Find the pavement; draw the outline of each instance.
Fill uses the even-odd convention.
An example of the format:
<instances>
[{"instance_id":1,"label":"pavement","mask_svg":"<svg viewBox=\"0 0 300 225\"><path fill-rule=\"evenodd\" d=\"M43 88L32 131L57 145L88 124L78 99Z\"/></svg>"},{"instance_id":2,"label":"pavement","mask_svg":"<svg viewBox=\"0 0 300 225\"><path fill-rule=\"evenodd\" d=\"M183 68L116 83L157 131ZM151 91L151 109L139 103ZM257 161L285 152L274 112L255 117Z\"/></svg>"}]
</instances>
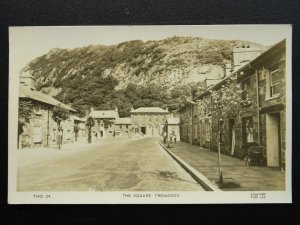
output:
<instances>
[{"instance_id":1,"label":"pavement","mask_svg":"<svg viewBox=\"0 0 300 225\"><path fill-rule=\"evenodd\" d=\"M161 148L156 139L150 138L144 138L112 137L110 138L95 139L92 145L81 141L71 144L65 144L61 150L57 149L23 149L18 151L17 191L205 191L203 187L196 182L188 173Z\"/></svg>"},{"instance_id":2,"label":"pavement","mask_svg":"<svg viewBox=\"0 0 300 225\"><path fill-rule=\"evenodd\" d=\"M279 170L261 166L246 166L243 160L230 156L222 154L221 156L223 179L226 187L220 189L224 191L281 191L285 190L285 173ZM217 186L217 182L219 181L218 174L218 153L198 146L182 142L172 143L168 149L167 145L160 141L161 144L169 151L188 165L189 167L194 169L206 177L209 181Z\"/></svg>"}]
</instances>

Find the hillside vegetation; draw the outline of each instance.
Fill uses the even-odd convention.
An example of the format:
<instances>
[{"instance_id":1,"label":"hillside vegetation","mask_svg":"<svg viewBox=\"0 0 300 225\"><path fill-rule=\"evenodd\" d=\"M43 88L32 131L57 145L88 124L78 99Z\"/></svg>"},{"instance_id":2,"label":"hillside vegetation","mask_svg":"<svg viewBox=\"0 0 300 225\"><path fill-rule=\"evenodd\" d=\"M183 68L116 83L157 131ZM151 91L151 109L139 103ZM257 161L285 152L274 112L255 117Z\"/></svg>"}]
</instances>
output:
<instances>
[{"instance_id":1,"label":"hillside vegetation","mask_svg":"<svg viewBox=\"0 0 300 225\"><path fill-rule=\"evenodd\" d=\"M241 41L207 40L209 39L185 37L173 37L158 41L145 41L135 40L109 46L96 45L72 49L53 49L46 54L30 62L22 71L31 74L36 80L37 87L44 92L51 95L78 110L83 114L92 106L96 109L112 109L118 106L121 116L128 116L131 107L149 106L168 107L170 111L177 109L183 105L187 99L193 97L203 89L203 82L205 78L221 78L223 74L223 66L231 60L232 48L247 45L264 49L265 47L257 44Z\"/></svg>"}]
</instances>

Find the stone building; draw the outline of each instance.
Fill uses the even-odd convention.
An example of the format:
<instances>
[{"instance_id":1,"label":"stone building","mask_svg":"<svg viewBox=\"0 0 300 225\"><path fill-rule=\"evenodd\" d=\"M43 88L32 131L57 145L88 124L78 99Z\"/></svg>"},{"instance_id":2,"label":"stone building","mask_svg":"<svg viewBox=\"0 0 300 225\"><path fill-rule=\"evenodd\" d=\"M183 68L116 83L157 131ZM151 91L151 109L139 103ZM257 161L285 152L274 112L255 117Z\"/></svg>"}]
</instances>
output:
<instances>
[{"instance_id":1,"label":"stone building","mask_svg":"<svg viewBox=\"0 0 300 225\"><path fill-rule=\"evenodd\" d=\"M180 121L179 117L169 117L171 118L167 118L166 123L166 130L168 138L170 138L172 135L173 141L176 136L176 141L180 141L180 129L179 124L180 126Z\"/></svg>"},{"instance_id":2,"label":"stone building","mask_svg":"<svg viewBox=\"0 0 300 225\"><path fill-rule=\"evenodd\" d=\"M70 116L68 120L60 122L63 129L63 143L68 143L74 141L74 114L76 111L70 107L47 95L41 92L35 90L34 82L34 78L28 74L20 76L19 101L22 102L30 102L33 106L33 110L32 114L29 118L25 118L28 120L23 127L23 131L19 138L19 148L30 147L35 147L56 146L57 144L58 126L52 118L52 110L54 106L60 105L66 109L70 111Z\"/></svg>"},{"instance_id":3,"label":"stone building","mask_svg":"<svg viewBox=\"0 0 300 225\"><path fill-rule=\"evenodd\" d=\"M132 121L130 117L125 117L127 118L117 118L115 122L114 128L115 136L126 136L132 132Z\"/></svg>"},{"instance_id":4,"label":"stone building","mask_svg":"<svg viewBox=\"0 0 300 225\"><path fill-rule=\"evenodd\" d=\"M257 57L256 53L251 53L255 58L240 66L236 63L236 68L233 73L226 77L221 81L205 91L179 110L181 123L181 139L189 143L199 145L217 151L217 147L219 135L216 128L218 123L213 116L213 112L210 109L212 105L210 89L218 91L222 85L239 85L241 89L241 97L242 101L234 111L226 114L223 119L223 123L221 131L221 152L227 154L241 158L245 157L250 146L258 146L263 165L285 169L285 129L286 125L285 108L286 103L285 60L285 39ZM226 80L233 76L237 76L237 81L227 84ZM240 56L233 59L237 60L244 59ZM206 108L201 107L201 105L210 106Z\"/></svg>"},{"instance_id":5,"label":"stone building","mask_svg":"<svg viewBox=\"0 0 300 225\"><path fill-rule=\"evenodd\" d=\"M170 115L169 111L166 108L166 110L156 107L141 107L137 109L133 109L130 111L132 122L132 126L133 132L138 133L140 133L146 136L161 136L162 134L164 125L166 120Z\"/></svg>"},{"instance_id":6,"label":"stone building","mask_svg":"<svg viewBox=\"0 0 300 225\"><path fill-rule=\"evenodd\" d=\"M244 143L248 141L247 134L245 132L247 120L252 126L254 131L253 138L253 142L255 142L262 147L263 157L266 165L272 167L279 167L285 170L285 156L286 148L285 144L286 138L286 66L286 42L283 40L249 63L249 66L242 68L238 76L238 82L241 83L244 93L244 98L249 99L249 104L242 107L241 113L241 117L243 133L244 134L242 138Z\"/></svg>"},{"instance_id":7,"label":"stone building","mask_svg":"<svg viewBox=\"0 0 300 225\"><path fill-rule=\"evenodd\" d=\"M115 123L119 118L118 108L115 108L115 110L94 110L94 108L91 108L90 116L95 120L95 125L93 128L93 132L96 137L103 137L112 136L114 135Z\"/></svg>"}]
</instances>

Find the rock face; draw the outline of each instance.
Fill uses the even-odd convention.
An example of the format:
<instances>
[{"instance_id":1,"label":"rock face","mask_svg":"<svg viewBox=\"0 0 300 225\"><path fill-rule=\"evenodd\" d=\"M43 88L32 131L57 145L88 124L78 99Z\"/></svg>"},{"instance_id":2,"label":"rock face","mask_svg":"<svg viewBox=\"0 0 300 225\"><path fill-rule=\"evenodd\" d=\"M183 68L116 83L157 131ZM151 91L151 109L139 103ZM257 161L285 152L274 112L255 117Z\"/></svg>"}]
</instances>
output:
<instances>
[{"instance_id":1,"label":"rock face","mask_svg":"<svg viewBox=\"0 0 300 225\"><path fill-rule=\"evenodd\" d=\"M25 73L35 77L37 89L42 91L73 107L81 112L86 111L92 106L99 109L120 108L120 116L128 116L131 107L151 106L164 107L174 110L198 93L198 89L206 78L213 79L223 78L226 64L230 64L234 47L249 46L266 50L267 47L254 43L243 41L230 41L185 37L173 37L157 41L145 41L135 40L109 46L97 45L71 49L54 49L27 64L21 72L21 75Z\"/></svg>"},{"instance_id":2,"label":"rock face","mask_svg":"<svg viewBox=\"0 0 300 225\"><path fill-rule=\"evenodd\" d=\"M60 88L68 87L69 81L74 81L83 83L92 76L104 77L111 76L118 80L117 89L123 89L130 83L142 86L156 84L165 86L168 89L172 89L174 86L187 84L202 81L206 78L218 78L223 76L224 68L224 64L230 62L232 50L235 46L250 45L255 47L266 48L258 44L242 41L233 41L211 40L199 38L181 37L173 37L164 40L143 42L138 40L134 41L124 42L117 45L109 46L98 45L72 49L53 49L46 54L30 62L22 71L30 74L36 79L37 87L50 94L54 95L60 92Z\"/></svg>"}]
</instances>

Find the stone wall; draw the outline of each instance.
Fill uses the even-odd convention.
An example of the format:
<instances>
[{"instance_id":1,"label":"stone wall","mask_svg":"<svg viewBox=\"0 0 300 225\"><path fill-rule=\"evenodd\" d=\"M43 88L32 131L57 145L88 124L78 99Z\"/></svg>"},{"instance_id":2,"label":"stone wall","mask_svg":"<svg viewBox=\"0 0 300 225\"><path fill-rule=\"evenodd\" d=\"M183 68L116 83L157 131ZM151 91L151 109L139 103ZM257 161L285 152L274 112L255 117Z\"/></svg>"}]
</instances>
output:
<instances>
[{"instance_id":1,"label":"stone wall","mask_svg":"<svg viewBox=\"0 0 300 225\"><path fill-rule=\"evenodd\" d=\"M32 101L33 105L34 105L34 109L28 123L24 127L24 132L20 136L20 148L29 147L44 147L48 146L52 147L57 146L57 141L58 127L56 123L52 118L52 111L53 107L36 101ZM72 113L67 121L62 121L61 125L63 129L63 143L72 143L74 140L74 119Z\"/></svg>"}]
</instances>

